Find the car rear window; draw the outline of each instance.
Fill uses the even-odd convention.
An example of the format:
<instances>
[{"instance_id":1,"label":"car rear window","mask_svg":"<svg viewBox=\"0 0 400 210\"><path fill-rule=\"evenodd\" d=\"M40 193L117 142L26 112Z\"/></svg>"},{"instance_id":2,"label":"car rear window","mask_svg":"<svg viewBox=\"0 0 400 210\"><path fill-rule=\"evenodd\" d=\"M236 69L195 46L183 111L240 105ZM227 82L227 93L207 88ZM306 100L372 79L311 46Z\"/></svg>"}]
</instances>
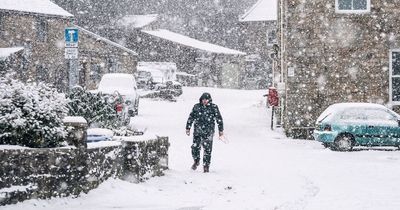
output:
<instances>
[{"instance_id":1,"label":"car rear window","mask_svg":"<svg viewBox=\"0 0 400 210\"><path fill-rule=\"evenodd\" d=\"M356 108L358 109L355 108L351 109L347 109L342 111L339 115L339 119L344 120L366 120L370 121L381 120L396 120L396 117L387 111L380 109Z\"/></svg>"}]
</instances>

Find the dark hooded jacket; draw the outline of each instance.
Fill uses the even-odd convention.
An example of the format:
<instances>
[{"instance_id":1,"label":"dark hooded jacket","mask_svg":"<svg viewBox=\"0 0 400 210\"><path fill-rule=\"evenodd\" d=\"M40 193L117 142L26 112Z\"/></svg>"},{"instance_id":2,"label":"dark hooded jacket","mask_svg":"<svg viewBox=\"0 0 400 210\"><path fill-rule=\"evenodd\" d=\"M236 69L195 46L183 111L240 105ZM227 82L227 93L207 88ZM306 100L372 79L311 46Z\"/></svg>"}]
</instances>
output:
<instances>
[{"instance_id":1,"label":"dark hooded jacket","mask_svg":"<svg viewBox=\"0 0 400 210\"><path fill-rule=\"evenodd\" d=\"M221 133L223 130L223 120L217 105L212 103L212 99L210 93L203 93L199 100L199 103L195 104L191 112L187 121L186 128L188 131L194 122L194 135L212 135L215 131L215 121L218 125L218 129ZM203 99L208 99L209 103L207 105L203 105L202 102Z\"/></svg>"}]
</instances>

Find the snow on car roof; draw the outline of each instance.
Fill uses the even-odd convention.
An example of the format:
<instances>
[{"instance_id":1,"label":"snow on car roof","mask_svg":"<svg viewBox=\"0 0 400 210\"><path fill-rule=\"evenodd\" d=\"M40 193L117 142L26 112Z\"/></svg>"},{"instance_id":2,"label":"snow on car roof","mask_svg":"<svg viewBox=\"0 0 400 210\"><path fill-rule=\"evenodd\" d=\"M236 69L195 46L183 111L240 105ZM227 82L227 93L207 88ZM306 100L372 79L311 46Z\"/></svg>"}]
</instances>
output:
<instances>
[{"instance_id":1,"label":"snow on car roof","mask_svg":"<svg viewBox=\"0 0 400 210\"><path fill-rule=\"evenodd\" d=\"M365 108L382 109L386 109L386 107L380 104L368 103L338 103L330 105L324 112L323 111L319 117L318 116L317 122L319 122L323 120L330 115L334 114L346 109L361 109Z\"/></svg>"},{"instance_id":2,"label":"snow on car roof","mask_svg":"<svg viewBox=\"0 0 400 210\"><path fill-rule=\"evenodd\" d=\"M136 83L134 78L133 75L129 74L119 73L108 73L110 74L104 74L99 84L98 90L101 92L108 94L114 94L115 91L118 91L120 94L125 95L132 95L134 91L134 88Z\"/></svg>"},{"instance_id":3,"label":"snow on car roof","mask_svg":"<svg viewBox=\"0 0 400 210\"><path fill-rule=\"evenodd\" d=\"M339 109L350 108L386 108L386 107L380 104L368 103L338 103L330 106L329 108Z\"/></svg>"},{"instance_id":4,"label":"snow on car roof","mask_svg":"<svg viewBox=\"0 0 400 210\"><path fill-rule=\"evenodd\" d=\"M109 74L104 74L103 77L106 78L125 78L129 79L133 78L133 75L129 74L121 73L107 73Z\"/></svg>"},{"instance_id":5,"label":"snow on car roof","mask_svg":"<svg viewBox=\"0 0 400 210\"><path fill-rule=\"evenodd\" d=\"M87 135L102 135L110 137L113 137L114 133L113 131L109 129L99 128L91 128L87 129Z\"/></svg>"},{"instance_id":6,"label":"snow on car roof","mask_svg":"<svg viewBox=\"0 0 400 210\"><path fill-rule=\"evenodd\" d=\"M62 8L55 4L49 0L1 0L0 6L0 10L5 10L22 12L35 13L42 14L59 16L68 17L72 17L74 16Z\"/></svg>"}]
</instances>

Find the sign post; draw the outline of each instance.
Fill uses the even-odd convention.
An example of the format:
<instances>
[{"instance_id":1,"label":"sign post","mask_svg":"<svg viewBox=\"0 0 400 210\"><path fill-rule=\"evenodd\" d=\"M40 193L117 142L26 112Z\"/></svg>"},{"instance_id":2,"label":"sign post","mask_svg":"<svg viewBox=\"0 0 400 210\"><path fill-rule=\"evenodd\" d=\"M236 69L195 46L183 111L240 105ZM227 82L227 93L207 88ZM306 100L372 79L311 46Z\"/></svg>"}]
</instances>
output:
<instances>
[{"instance_id":1,"label":"sign post","mask_svg":"<svg viewBox=\"0 0 400 210\"><path fill-rule=\"evenodd\" d=\"M69 28L65 28L65 58L67 61L67 63L69 71L69 87L70 89L76 85L78 84L79 73L78 68L78 51L79 33L78 28L74 28L70 27Z\"/></svg>"}]
</instances>

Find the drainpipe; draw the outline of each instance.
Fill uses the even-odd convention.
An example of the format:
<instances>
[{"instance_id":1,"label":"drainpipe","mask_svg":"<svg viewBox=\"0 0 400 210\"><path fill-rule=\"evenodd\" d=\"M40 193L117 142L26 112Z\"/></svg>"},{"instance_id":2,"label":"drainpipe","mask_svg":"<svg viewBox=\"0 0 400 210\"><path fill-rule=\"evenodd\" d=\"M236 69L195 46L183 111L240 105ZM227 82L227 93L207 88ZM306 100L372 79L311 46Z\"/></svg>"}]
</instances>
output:
<instances>
[{"instance_id":1,"label":"drainpipe","mask_svg":"<svg viewBox=\"0 0 400 210\"><path fill-rule=\"evenodd\" d=\"M284 1L286 0L279 0L280 13L277 14L280 14L280 30L281 28L280 41L281 44L280 49L280 64L281 68L280 77L280 83L283 83L284 81L283 74L284 76L284 62L285 56L284 58L284 53L286 50L286 48L284 42L284 33L285 35L284 28ZM280 105L280 116L281 120L280 121L282 126L285 124L283 120L284 120L284 111L286 107L286 100L281 100L284 98L282 97L281 96ZM286 83L285 86L285 97L287 96L286 87Z\"/></svg>"}]
</instances>

